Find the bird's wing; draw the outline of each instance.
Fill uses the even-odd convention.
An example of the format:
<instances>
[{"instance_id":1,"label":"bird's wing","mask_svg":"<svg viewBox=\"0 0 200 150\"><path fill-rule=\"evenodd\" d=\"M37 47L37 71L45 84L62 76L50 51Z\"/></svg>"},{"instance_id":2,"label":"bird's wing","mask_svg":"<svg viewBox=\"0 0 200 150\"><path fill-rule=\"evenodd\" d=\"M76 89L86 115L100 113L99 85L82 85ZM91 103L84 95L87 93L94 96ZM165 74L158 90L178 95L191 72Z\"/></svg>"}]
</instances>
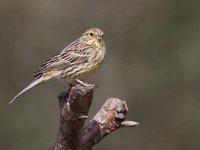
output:
<instances>
[{"instance_id":1,"label":"bird's wing","mask_svg":"<svg viewBox=\"0 0 200 150\"><path fill-rule=\"evenodd\" d=\"M70 67L76 65L83 63L85 63L88 61L90 53L89 54L89 50L90 52L92 47L89 45L82 43L78 43L78 44L75 42L71 44L62 51L60 52L62 53L58 54L51 58L40 66L40 68L34 73L34 77L36 78L40 77L44 73L52 71L57 71L65 69Z\"/></svg>"}]
</instances>

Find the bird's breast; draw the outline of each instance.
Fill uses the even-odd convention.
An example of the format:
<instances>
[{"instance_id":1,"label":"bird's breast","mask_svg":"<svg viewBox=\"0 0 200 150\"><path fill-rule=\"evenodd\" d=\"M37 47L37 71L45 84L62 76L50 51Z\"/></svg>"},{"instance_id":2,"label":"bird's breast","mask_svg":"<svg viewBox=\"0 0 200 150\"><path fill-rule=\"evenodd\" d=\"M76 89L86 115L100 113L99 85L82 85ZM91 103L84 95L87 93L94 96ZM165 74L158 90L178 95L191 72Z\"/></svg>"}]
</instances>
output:
<instances>
[{"instance_id":1,"label":"bird's breast","mask_svg":"<svg viewBox=\"0 0 200 150\"><path fill-rule=\"evenodd\" d=\"M63 78L65 81L66 82L71 83L75 82L76 79L83 80L87 78L89 76L95 73L101 65L104 59L105 53L105 48L101 49L95 49L91 52L91 56L89 60L86 62L73 67L74 68L69 68L64 71L69 73L66 73L68 74L64 73L65 74L67 75Z\"/></svg>"}]
</instances>

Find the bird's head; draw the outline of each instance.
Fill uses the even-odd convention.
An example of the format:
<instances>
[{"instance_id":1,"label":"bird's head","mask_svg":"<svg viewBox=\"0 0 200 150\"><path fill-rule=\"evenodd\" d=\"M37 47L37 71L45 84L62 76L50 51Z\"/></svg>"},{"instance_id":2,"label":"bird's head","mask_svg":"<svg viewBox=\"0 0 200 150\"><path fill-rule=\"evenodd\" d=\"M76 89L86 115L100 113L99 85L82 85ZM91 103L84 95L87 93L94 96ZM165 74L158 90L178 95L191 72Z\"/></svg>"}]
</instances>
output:
<instances>
[{"instance_id":1,"label":"bird's head","mask_svg":"<svg viewBox=\"0 0 200 150\"><path fill-rule=\"evenodd\" d=\"M103 31L101 29L97 28L91 28L87 30L81 37L82 40L88 44L92 46L100 47L104 47L105 45L104 41L103 40Z\"/></svg>"}]
</instances>

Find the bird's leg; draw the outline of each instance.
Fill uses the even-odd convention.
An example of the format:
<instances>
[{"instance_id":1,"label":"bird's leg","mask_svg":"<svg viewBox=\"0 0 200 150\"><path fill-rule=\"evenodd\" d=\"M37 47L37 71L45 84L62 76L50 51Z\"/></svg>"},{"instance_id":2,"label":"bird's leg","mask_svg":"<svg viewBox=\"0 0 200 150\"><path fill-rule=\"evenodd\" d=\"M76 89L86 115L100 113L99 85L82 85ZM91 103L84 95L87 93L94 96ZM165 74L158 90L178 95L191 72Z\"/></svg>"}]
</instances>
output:
<instances>
[{"instance_id":1,"label":"bird's leg","mask_svg":"<svg viewBox=\"0 0 200 150\"><path fill-rule=\"evenodd\" d=\"M84 81L82 81L78 79L75 80L80 84L84 86L88 86L88 84L83 82Z\"/></svg>"},{"instance_id":2,"label":"bird's leg","mask_svg":"<svg viewBox=\"0 0 200 150\"><path fill-rule=\"evenodd\" d=\"M94 84L89 84L82 81L78 79L75 80L80 84L84 86L88 86L99 87Z\"/></svg>"}]
</instances>

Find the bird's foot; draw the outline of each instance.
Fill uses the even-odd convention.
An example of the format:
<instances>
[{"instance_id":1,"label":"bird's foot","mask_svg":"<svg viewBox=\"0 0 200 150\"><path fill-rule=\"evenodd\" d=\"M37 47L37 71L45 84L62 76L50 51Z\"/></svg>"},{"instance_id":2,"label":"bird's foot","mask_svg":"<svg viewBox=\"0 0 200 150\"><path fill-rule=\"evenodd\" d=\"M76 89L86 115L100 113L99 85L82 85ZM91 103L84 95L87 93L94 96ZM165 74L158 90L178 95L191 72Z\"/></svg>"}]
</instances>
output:
<instances>
[{"instance_id":1,"label":"bird's foot","mask_svg":"<svg viewBox=\"0 0 200 150\"><path fill-rule=\"evenodd\" d=\"M78 79L76 79L77 82L82 85L86 87L90 86L95 87L99 87L97 85L93 84L89 84L82 81Z\"/></svg>"}]
</instances>

